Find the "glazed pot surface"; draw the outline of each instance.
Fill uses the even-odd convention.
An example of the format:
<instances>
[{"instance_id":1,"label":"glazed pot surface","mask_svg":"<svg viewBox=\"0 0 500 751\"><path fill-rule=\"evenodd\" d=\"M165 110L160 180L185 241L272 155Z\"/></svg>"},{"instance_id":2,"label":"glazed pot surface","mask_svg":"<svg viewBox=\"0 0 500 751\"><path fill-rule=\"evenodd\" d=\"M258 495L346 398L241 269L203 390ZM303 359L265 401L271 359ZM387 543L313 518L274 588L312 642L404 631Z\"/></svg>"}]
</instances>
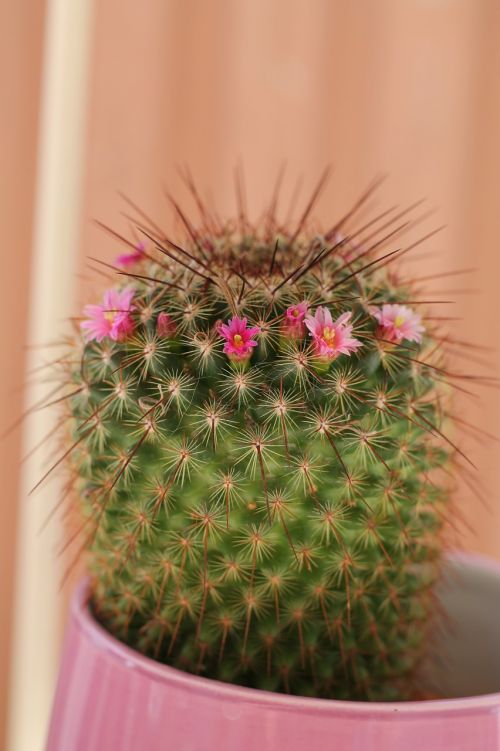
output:
<instances>
[{"instance_id":1,"label":"glazed pot surface","mask_svg":"<svg viewBox=\"0 0 500 751\"><path fill-rule=\"evenodd\" d=\"M459 555L447 561L447 577L440 596L456 626L437 647L440 660L430 660L426 672L430 686L438 687L448 696L465 696L433 701L389 703L367 703L304 698L244 688L190 675L147 659L113 638L93 619L87 607L85 582L77 590L72 605L46 751L329 751L500 751L500 565L476 557Z\"/></svg>"}]
</instances>

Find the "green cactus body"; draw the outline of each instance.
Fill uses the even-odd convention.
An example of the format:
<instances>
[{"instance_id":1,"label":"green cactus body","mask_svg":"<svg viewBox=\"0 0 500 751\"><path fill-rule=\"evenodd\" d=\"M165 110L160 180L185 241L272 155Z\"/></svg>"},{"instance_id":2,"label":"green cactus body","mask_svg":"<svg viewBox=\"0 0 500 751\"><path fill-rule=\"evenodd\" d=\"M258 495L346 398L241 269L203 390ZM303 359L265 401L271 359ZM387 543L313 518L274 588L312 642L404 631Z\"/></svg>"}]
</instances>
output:
<instances>
[{"instance_id":1,"label":"green cactus body","mask_svg":"<svg viewBox=\"0 0 500 751\"><path fill-rule=\"evenodd\" d=\"M344 699L391 700L415 697L414 672L421 656L433 607L433 586L439 570L447 495L442 469L451 451L441 432L446 392L439 349L428 325L421 342L395 337L375 316L383 304L412 304L413 287L395 282L390 257L374 245L355 250L349 239L265 229L193 231L182 248L159 235L127 274L130 311L102 310L106 327L125 315L125 325L113 335L77 337L78 363L68 375L71 387L72 466L85 519L84 532L96 616L112 634L150 657L187 671L233 683L294 694ZM326 307L334 318L352 311L350 336L362 345L343 353L334 350L348 330L323 327L315 339L303 322L304 302L309 316ZM245 357L241 335L225 337L220 323L246 318L253 345ZM321 358L321 344L335 353ZM223 351L228 342L237 355Z\"/></svg>"}]
</instances>

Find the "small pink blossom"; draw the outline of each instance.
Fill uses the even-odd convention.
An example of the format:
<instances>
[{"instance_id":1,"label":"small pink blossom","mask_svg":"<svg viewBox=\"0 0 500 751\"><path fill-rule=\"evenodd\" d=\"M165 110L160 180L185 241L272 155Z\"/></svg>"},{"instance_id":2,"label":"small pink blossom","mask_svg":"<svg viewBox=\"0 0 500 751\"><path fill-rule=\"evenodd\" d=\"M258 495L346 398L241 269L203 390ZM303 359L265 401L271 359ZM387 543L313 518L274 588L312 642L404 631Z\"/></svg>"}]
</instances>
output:
<instances>
[{"instance_id":1,"label":"small pink blossom","mask_svg":"<svg viewBox=\"0 0 500 751\"><path fill-rule=\"evenodd\" d=\"M318 307L314 315L305 317L305 323L313 339L315 354L316 358L326 361L332 360L340 354L349 355L363 345L359 340L351 337L353 326L348 323L352 316L352 312L344 313L334 321L329 310L325 307Z\"/></svg>"},{"instance_id":2,"label":"small pink blossom","mask_svg":"<svg viewBox=\"0 0 500 751\"><path fill-rule=\"evenodd\" d=\"M247 327L247 318L234 317L226 324L220 323L217 328L218 332L225 341L223 352L228 355L231 360L240 361L245 361L249 359L252 353L252 348L256 347L258 343L253 339L259 332L259 327Z\"/></svg>"},{"instance_id":3,"label":"small pink blossom","mask_svg":"<svg viewBox=\"0 0 500 751\"><path fill-rule=\"evenodd\" d=\"M304 337L305 332L304 320L308 310L308 304L305 300L287 308L282 325L282 332L284 336L296 339Z\"/></svg>"},{"instance_id":4,"label":"small pink blossom","mask_svg":"<svg viewBox=\"0 0 500 751\"><path fill-rule=\"evenodd\" d=\"M172 318L168 313L164 312L160 312L157 318L156 329L157 335L163 338L169 338L174 334L176 329L176 325Z\"/></svg>"},{"instance_id":5,"label":"small pink blossom","mask_svg":"<svg viewBox=\"0 0 500 751\"><path fill-rule=\"evenodd\" d=\"M141 242L136 245L135 249L131 252L118 255L115 260L116 264L123 268L127 268L139 262L144 259L145 245Z\"/></svg>"},{"instance_id":6,"label":"small pink blossom","mask_svg":"<svg viewBox=\"0 0 500 751\"><path fill-rule=\"evenodd\" d=\"M120 291L114 288L106 290L103 296L103 301L101 305L85 305L84 314L88 318L80 324L87 342L93 340L100 342L107 337L115 341L122 341L132 334L135 326L131 313L136 308L132 303L135 290L131 286Z\"/></svg>"},{"instance_id":7,"label":"small pink blossom","mask_svg":"<svg viewBox=\"0 0 500 751\"><path fill-rule=\"evenodd\" d=\"M362 251L360 244L352 241L348 237L337 231L333 238L333 244L338 246L335 252L338 253L346 264L351 264Z\"/></svg>"},{"instance_id":8,"label":"small pink blossom","mask_svg":"<svg viewBox=\"0 0 500 751\"><path fill-rule=\"evenodd\" d=\"M379 324L376 334L379 338L390 342L399 344L404 340L420 343L425 330L421 323L421 319L420 315L407 306L396 304L384 304L381 309L374 308L373 314Z\"/></svg>"}]
</instances>

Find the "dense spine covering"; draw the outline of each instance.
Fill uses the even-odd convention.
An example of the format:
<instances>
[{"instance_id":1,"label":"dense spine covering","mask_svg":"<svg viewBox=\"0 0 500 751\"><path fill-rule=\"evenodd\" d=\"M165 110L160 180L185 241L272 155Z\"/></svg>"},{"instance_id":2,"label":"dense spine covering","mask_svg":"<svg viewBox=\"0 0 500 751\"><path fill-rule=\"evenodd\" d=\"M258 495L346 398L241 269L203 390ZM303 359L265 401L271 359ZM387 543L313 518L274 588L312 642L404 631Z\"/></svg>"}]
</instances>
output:
<instances>
[{"instance_id":1,"label":"dense spine covering","mask_svg":"<svg viewBox=\"0 0 500 751\"><path fill-rule=\"evenodd\" d=\"M454 449L443 432L447 384L439 342L417 306L414 285L399 280L405 265L373 229L348 232L339 225L326 234L308 234L306 222L290 229L278 225L271 210L258 228L245 221L223 226L203 207L203 226L198 230L181 214L188 231L185 242L173 243L157 228L144 228L144 243L116 260L126 283L106 292L101 305L87 306L68 376L70 387L71 464L84 515L83 534L92 578L93 606L97 617L115 636L155 659L204 676L275 691L347 699L389 700L415 697L414 671L422 652L433 607L433 585L439 570L448 497L442 469Z\"/></svg>"}]
</instances>

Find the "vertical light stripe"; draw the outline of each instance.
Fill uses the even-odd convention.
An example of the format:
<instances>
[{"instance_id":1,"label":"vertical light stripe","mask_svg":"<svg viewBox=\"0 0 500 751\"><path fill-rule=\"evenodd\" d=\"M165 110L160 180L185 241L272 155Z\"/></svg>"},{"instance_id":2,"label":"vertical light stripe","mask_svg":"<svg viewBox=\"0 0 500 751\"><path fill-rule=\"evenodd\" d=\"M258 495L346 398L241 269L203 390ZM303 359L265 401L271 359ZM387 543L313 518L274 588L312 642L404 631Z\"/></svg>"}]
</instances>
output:
<instances>
[{"instance_id":1,"label":"vertical light stripe","mask_svg":"<svg viewBox=\"0 0 500 751\"><path fill-rule=\"evenodd\" d=\"M33 346L56 340L64 330L64 320L72 312L74 283L80 232L80 206L87 75L92 8L92 0L49 0L47 10L35 211L31 289L31 306L28 341ZM41 751L44 747L47 724L57 670L62 599L58 591L62 568L57 553L60 531L57 520L52 520L41 534L40 530L58 495L61 486L57 480L52 481L31 496L29 491L41 476L44 464L36 456L24 466L20 499L13 648L8 751ZM53 415L35 411L25 424L24 442L26 451L42 439L53 423ZM35 348L28 359L28 368L33 368L57 356L57 348L43 349ZM39 383L28 388L27 405L36 403L52 386Z\"/></svg>"}]
</instances>

